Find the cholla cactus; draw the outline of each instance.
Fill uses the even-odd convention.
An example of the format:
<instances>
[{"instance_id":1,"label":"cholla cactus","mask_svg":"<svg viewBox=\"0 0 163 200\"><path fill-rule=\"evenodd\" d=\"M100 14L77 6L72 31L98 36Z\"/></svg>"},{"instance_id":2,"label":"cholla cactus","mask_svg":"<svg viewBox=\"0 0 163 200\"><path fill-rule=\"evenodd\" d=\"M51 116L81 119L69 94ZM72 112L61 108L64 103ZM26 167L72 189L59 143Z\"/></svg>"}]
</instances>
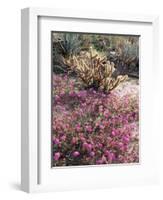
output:
<instances>
[{"instance_id":1,"label":"cholla cactus","mask_svg":"<svg viewBox=\"0 0 163 200\"><path fill-rule=\"evenodd\" d=\"M72 56L67 59L65 59L65 63L70 67L72 71L75 71L84 84L86 88L93 88L96 90L101 89L105 92L109 92L115 88L122 82L126 80L128 76L126 75L122 76L122 75L116 77L113 77L113 73L115 69L114 67L114 63L112 62L107 61L106 57L101 56L98 54L93 55L93 51L90 48L90 52L85 53L84 55Z\"/></svg>"}]
</instances>

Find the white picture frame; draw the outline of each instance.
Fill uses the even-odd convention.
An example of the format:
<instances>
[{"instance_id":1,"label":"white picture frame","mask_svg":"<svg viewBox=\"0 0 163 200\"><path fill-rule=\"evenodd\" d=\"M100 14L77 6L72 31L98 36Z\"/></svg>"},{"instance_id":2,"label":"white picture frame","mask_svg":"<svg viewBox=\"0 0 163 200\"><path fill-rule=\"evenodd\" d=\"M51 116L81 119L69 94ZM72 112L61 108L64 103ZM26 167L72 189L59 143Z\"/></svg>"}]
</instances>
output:
<instances>
[{"instance_id":1,"label":"white picture frame","mask_svg":"<svg viewBox=\"0 0 163 200\"><path fill-rule=\"evenodd\" d=\"M22 10L21 33L22 54L21 59L22 72L21 75L22 79L21 83L22 101L21 146L21 186L23 191L27 192L50 191L55 191L77 189L87 189L104 188L127 185L135 185L154 184L158 183L159 177L158 163L159 159L156 151L158 151L157 140L159 132L157 125L157 113L154 107L157 101L158 96L157 85L158 59L158 16L146 16L110 13L90 11L70 10L61 10L42 8L26 8ZM145 53L141 60L141 65L149 66L148 75L145 75L145 67L142 67L141 76L141 83L143 83L141 90L141 136L141 141L143 144L141 147L142 158L139 164L135 166L128 165L120 166L80 167L64 169L52 169L49 162L50 156L49 154L50 150L49 141L45 136L45 132L50 131L49 125L50 119L50 96L46 99L43 97L50 95L49 82L46 82L51 72L50 56L51 52L48 34L57 28L57 31L68 31L109 33L109 29L105 28L108 23L113 23L113 29L115 33L125 34L129 33L138 35L142 35L144 43L141 47L140 53ZM46 116L48 120L44 124L42 117L42 115ZM149 106L151 106L152 119L149 116ZM150 97L150 88L156 88ZM45 59L41 60L40 55L44 55ZM49 109L46 109L45 105L49 104ZM49 70L44 67L45 65L49 66ZM43 135L40 131L44 128ZM152 127L147 127L149 123ZM41 49L43 46L46 51ZM85 26L87 30L83 30ZM147 132L149 135L147 140ZM97 29L97 24L100 29Z\"/></svg>"}]
</instances>

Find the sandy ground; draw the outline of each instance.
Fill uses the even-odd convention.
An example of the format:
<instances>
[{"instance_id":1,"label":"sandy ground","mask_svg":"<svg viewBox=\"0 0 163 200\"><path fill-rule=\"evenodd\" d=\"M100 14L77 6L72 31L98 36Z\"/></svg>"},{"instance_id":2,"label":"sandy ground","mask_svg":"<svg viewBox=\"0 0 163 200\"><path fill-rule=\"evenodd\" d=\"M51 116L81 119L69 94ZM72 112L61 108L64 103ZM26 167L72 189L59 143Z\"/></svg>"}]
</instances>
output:
<instances>
[{"instance_id":1,"label":"sandy ground","mask_svg":"<svg viewBox=\"0 0 163 200\"><path fill-rule=\"evenodd\" d=\"M119 93L120 97L121 96L131 93L129 94L137 95L139 99L139 79L133 78L127 78L129 79L119 85L114 91Z\"/></svg>"}]
</instances>

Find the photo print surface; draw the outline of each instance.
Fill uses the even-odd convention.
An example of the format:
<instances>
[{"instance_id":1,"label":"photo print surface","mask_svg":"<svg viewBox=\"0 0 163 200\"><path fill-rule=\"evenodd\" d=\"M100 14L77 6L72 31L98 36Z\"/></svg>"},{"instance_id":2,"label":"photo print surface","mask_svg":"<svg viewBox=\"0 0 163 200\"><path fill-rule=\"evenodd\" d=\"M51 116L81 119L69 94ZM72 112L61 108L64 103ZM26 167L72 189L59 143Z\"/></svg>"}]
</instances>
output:
<instances>
[{"instance_id":1,"label":"photo print surface","mask_svg":"<svg viewBox=\"0 0 163 200\"><path fill-rule=\"evenodd\" d=\"M115 164L134 163L139 163L139 36L125 35L99 34L60 32L51 32L52 60L52 134L52 167L75 166Z\"/></svg>"}]
</instances>

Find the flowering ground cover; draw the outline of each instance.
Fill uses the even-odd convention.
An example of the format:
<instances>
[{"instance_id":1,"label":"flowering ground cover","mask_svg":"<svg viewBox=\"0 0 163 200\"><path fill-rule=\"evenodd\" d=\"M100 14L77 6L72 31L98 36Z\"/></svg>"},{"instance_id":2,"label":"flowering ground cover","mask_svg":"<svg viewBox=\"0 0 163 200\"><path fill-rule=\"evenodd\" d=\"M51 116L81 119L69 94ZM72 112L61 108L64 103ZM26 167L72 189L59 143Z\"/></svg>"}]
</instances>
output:
<instances>
[{"instance_id":1,"label":"flowering ground cover","mask_svg":"<svg viewBox=\"0 0 163 200\"><path fill-rule=\"evenodd\" d=\"M53 73L53 77L52 120L52 142L53 166L92 165L126 163L135 163L139 162L139 89L138 80L136 81L132 79L124 82L115 89L109 93L105 93L101 91L94 90L93 88L89 89L84 89L78 79L64 74L60 75Z\"/></svg>"}]
</instances>

